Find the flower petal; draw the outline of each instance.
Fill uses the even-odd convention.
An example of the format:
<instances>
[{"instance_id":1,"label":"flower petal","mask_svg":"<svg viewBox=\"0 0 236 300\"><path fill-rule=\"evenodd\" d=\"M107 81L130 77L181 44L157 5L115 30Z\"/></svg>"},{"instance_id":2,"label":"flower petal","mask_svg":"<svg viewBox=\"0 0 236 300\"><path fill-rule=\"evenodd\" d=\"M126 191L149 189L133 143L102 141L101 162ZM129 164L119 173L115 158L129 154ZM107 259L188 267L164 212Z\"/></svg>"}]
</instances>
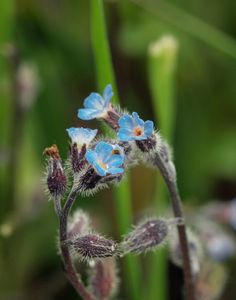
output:
<instances>
[{"instance_id":1,"label":"flower petal","mask_svg":"<svg viewBox=\"0 0 236 300\"><path fill-rule=\"evenodd\" d=\"M134 118L134 123L142 127L144 126L144 122L139 116L137 112L133 112L132 114L133 120Z\"/></svg>"},{"instance_id":2,"label":"flower petal","mask_svg":"<svg viewBox=\"0 0 236 300\"><path fill-rule=\"evenodd\" d=\"M97 154L96 152L90 149L86 152L85 156L88 162L93 165L96 160L98 159Z\"/></svg>"},{"instance_id":3,"label":"flower petal","mask_svg":"<svg viewBox=\"0 0 236 300\"><path fill-rule=\"evenodd\" d=\"M118 139L122 141L129 141L134 140L133 134L132 131L125 128L120 128L117 134Z\"/></svg>"},{"instance_id":4,"label":"flower petal","mask_svg":"<svg viewBox=\"0 0 236 300\"><path fill-rule=\"evenodd\" d=\"M134 127L134 123L132 117L129 115L124 115L119 119L118 123L121 128L126 128L132 130Z\"/></svg>"},{"instance_id":5,"label":"flower petal","mask_svg":"<svg viewBox=\"0 0 236 300\"><path fill-rule=\"evenodd\" d=\"M100 94L96 93L91 93L84 101L84 107L87 108L93 109L102 110L104 105L104 100Z\"/></svg>"},{"instance_id":6,"label":"flower petal","mask_svg":"<svg viewBox=\"0 0 236 300\"><path fill-rule=\"evenodd\" d=\"M154 123L152 121L148 120L149 121L145 121L144 126L144 132L147 137L151 136L153 134L154 128Z\"/></svg>"},{"instance_id":7,"label":"flower petal","mask_svg":"<svg viewBox=\"0 0 236 300\"><path fill-rule=\"evenodd\" d=\"M102 141L101 141L96 145L95 150L96 151L98 156L101 161L105 162L106 160L111 154L113 150L113 149L112 145Z\"/></svg>"},{"instance_id":8,"label":"flower petal","mask_svg":"<svg viewBox=\"0 0 236 300\"><path fill-rule=\"evenodd\" d=\"M108 173L113 174L117 174L125 172L124 171L124 169L122 168L109 168Z\"/></svg>"},{"instance_id":9,"label":"flower petal","mask_svg":"<svg viewBox=\"0 0 236 300\"><path fill-rule=\"evenodd\" d=\"M106 170L103 168L101 166L96 160L93 165L97 172L100 176L105 176L106 174Z\"/></svg>"},{"instance_id":10,"label":"flower petal","mask_svg":"<svg viewBox=\"0 0 236 300\"><path fill-rule=\"evenodd\" d=\"M78 118L82 119L83 120L89 120L99 117L102 112L103 111L98 111L97 109L93 109L85 108L83 109L79 109L78 111L78 115L77 113Z\"/></svg>"},{"instance_id":11,"label":"flower petal","mask_svg":"<svg viewBox=\"0 0 236 300\"><path fill-rule=\"evenodd\" d=\"M122 157L122 156L118 154L116 154L112 155L109 159L108 161L107 159L107 164L109 169L113 167L118 167L122 165L124 161L124 157Z\"/></svg>"},{"instance_id":12,"label":"flower petal","mask_svg":"<svg viewBox=\"0 0 236 300\"><path fill-rule=\"evenodd\" d=\"M112 86L113 85L109 84L105 87L103 95L105 101L104 105L105 103L105 107L106 107L110 100L113 95Z\"/></svg>"}]
</instances>

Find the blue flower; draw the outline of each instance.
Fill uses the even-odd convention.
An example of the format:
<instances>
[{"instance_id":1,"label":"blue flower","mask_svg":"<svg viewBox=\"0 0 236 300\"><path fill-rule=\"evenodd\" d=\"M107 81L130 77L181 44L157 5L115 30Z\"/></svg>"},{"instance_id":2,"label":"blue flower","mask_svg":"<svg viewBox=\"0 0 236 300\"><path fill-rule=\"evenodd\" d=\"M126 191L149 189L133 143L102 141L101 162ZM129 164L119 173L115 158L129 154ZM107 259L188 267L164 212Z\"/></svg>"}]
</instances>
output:
<instances>
[{"instance_id":1,"label":"blue flower","mask_svg":"<svg viewBox=\"0 0 236 300\"><path fill-rule=\"evenodd\" d=\"M145 140L153 134L154 128L153 122L149 120L144 122L143 120L139 118L139 115L135 112L133 112L132 115L126 115L122 116L119 120L119 126L120 126L119 130L117 134L118 139L122 141L141 140Z\"/></svg>"},{"instance_id":2,"label":"blue flower","mask_svg":"<svg viewBox=\"0 0 236 300\"><path fill-rule=\"evenodd\" d=\"M68 134L72 141L72 143L76 143L79 149L80 148L81 148L85 143L87 147L95 137L97 133L98 130L97 129L93 130L88 128L82 128L84 127L79 128L75 128L73 127L68 129L67 130Z\"/></svg>"},{"instance_id":3,"label":"blue flower","mask_svg":"<svg viewBox=\"0 0 236 300\"><path fill-rule=\"evenodd\" d=\"M96 146L94 151L90 149L87 151L85 156L87 160L95 169L100 176L104 176L107 174L117 174L125 172L122 166L124 162L124 157L119 154L114 154L114 145L101 141Z\"/></svg>"},{"instance_id":4,"label":"blue flower","mask_svg":"<svg viewBox=\"0 0 236 300\"><path fill-rule=\"evenodd\" d=\"M100 118L105 116L109 107L109 103L111 98L113 95L112 87L110 83L109 85L106 86L104 90L103 97L99 94L97 93L91 93L84 101L84 108L78 110L78 118L82 119L83 120L90 120L96 118Z\"/></svg>"}]
</instances>

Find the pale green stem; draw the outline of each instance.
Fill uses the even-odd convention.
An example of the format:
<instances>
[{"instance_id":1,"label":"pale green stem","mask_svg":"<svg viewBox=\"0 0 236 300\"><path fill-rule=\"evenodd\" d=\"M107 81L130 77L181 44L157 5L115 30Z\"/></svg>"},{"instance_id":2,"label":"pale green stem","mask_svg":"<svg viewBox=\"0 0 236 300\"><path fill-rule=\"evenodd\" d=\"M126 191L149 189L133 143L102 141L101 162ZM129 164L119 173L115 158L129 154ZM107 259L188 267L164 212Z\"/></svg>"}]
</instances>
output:
<instances>
[{"instance_id":1,"label":"pale green stem","mask_svg":"<svg viewBox=\"0 0 236 300\"><path fill-rule=\"evenodd\" d=\"M97 81L100 92L102 92L104 88L108 83L112 84L115 95L115 104L119 103L113 68L109 44L107 37L106 25L105 20L103 2L102 0L91 0L91 32L92 44L94 53L96 70ZM132 224L132 200L130 188L129 178L128 178L120 184L119 187L114 189L116 211L119 232L120 236L126 233ZM133 300L139 300L140 273L138 257L127 256L125 259L125 280L126 288L129 294L126 298Z\"/></svg>"},{"instance_id":2,"label":"pale green stem","mask_svg":"<svg viewBox=\"0 0 236 300\"><path fill-rule=\"evenodd\" d=\"M151 44L148 50L148 66L149 82L155 115L155 119L158 129L160 129L162 135L170 142L171 142L174 130L173 130L175 119L174 83L174 79L177 53L177 41L171 36L163 36L161 39ZM161 249L152 256L150 275L149 298L151 300L165 300L167 297L167 254L165 249ZM157 188L155 198L156 213L160 214L164 213L167 205L166 192L165 194L164 183L159 174L158 173L157 182Z\"/></svg>"}]
</instances>

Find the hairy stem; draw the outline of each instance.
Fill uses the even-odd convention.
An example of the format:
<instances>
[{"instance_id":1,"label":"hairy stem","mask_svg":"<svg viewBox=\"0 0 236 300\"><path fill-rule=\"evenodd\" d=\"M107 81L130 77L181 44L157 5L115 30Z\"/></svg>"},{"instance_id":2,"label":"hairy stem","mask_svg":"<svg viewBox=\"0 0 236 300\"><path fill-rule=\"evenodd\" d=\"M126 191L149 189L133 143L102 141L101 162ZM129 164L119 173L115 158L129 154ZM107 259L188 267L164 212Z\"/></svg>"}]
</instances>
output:
<instances>
[{"instance_id":1,"label":"hairy stem","mask_svg":"<svg viewBox=\"0 0 236 300\"><path fill-rule=\"evenodd\" d=\"M154 160L155 164L159 169L165 181L168 188L172 204L173 210L175 217L180 218L184 220L181 201L178 190L176 180L176 176L173 176L173 172L171 172L159 153L156 153ZM185 224L184 223L177 225L178 232L180 245L181 250L183 259L183 265L184 279L186 291L186 300L196 300L195 295L193 279L191 268L190 257Z\"/></svg>"},{"instance_id":2,"label":"hairy stem","mask_svg":"<svg viewBox=\"0 0 236 300\"><path fill-rule=\"evenodd\" d=\"M87 289L83 283L79 275L76 271L74 267L68 247L67 243L63 243L67 240L67 228L68 218L71 208L73 205L75 201L78 194L78 190L72 190L68 197L64 207L59 216L60 222L60 244L61 252L63 259L65 271L68 279L82 299L87 300L96 300L93 296Z\"/></svg>"}]
</instances>

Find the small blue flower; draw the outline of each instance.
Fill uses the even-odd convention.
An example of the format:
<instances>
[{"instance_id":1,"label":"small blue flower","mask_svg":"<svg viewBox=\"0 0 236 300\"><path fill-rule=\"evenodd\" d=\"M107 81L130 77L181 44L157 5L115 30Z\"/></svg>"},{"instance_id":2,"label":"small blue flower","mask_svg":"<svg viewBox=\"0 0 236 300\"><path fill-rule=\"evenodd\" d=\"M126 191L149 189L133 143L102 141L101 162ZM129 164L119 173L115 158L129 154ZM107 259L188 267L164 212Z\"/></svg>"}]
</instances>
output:
<instances>
[{"instance_id":1,"label":"small blue flower","mask_svg":"<svg viewBox=\"0 0 236 300\"><path fill-rule=\"evenodd\" d=\"M135 112L133 112L132 115L126 115L122 116L119 120L119 126L120 126L119 130L117 134L118 139L122 141L141 140L145 140L153 134L154 128L153 122L149 120L144 122L143 120L139 118L139 115Z\"/></svg>"},{"instance_id":2,"label":"small blue flower","mask_svg":"<svg viewBox=\"0 0 236 300\"><path fill-rule=\"evenodd\" d=\"M117 174L125 172L122 166L124 162L124 157L119 154L114 154L114 145L101 141L96 146L94 151L90 149L87 151L85 156L87 160L95 169L100 176L104 176L107 174Z\"/></svg>"},{"instance_id":3,"label":"small blue flower","mask_svg":"<svg viewBox=\"0 0 236 300\"><path fill-rule=\"evenodd\" d=\"M84 101L84 108L78 110L78 118L82 119L83 120L90 120L96 118L100 118L105 116L109 107L109 103L111 98L113 95L112 87L110 83L109 85L106 86L104 90L103 97L99 94L97 93L91 93Z\"/></svg>"},{"instance_id":4,"label":"small blue flower","mask_svg":"<svg viewBox=\"0 0 236 300\"><path fill-rule=\"evenodd\" d=\"M76 143L79 149L80 148L81 148L85 143L87 147L95 137L97 133L98 130L97 129L93 130L88 128L82 128L84 127L79 128L75 128L73 127L68 129L67 130L68 134L72 141L72 143Z\"/></svg>"}]
</instances>

